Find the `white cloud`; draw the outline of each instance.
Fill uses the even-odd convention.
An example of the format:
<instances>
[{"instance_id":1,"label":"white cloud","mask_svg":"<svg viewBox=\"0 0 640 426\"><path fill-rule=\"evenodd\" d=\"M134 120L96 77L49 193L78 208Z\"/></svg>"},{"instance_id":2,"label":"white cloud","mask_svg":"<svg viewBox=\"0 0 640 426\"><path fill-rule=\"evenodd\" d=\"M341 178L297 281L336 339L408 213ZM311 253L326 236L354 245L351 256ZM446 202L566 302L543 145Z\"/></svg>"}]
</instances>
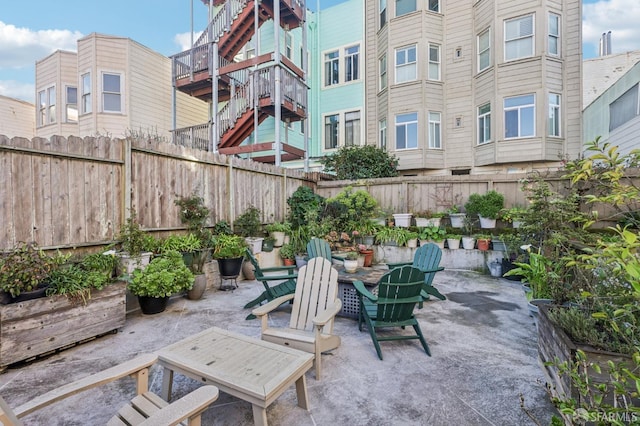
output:
<instances>
[{"instance_id":1,"label":"white cloud","mask_svg":"<svg viewBox=\"0 0 640 426\"><path fill-rule=\"evenodd\" d=\"M34 65L35 61L43 58L57 50L65 50L76 51L76 41L84 35L78 31L60 30L40 30L36 31L26 28L20 28L0 21L0 68L20 68Z\"/></svg>"},{"instance_id":2,"label":"white cloud","mask_svg":"<svg viewBox=\"0 0 640 426\"><path fill-rule=\"evenodd\" d=\"M175 43L180 47L180 52L188 50L191 48L191 42L190 33L186 32L177 34L174 38ZM203 32L194 32L193 38L194 44Z\"/></svg>"},{"instance_id":3,"label":"white cloud","mask_svg":"<svg viewBox=\"0 0 640 426\"><path fill-rule=\"evenodd\" d=\"M13 80L0 80L0 94L10 97L27 101L28 102L34 103L35 99L35 88L34 84L15 81Z\"/></svg>"},{"instance_id":4,"label":"white cloud","mask_svg":"<svg viewBox=\"0 0 640 426\"><path fill-rule=\"evenodd\" d=\"M598 0L597 2L583 5L583 42L594 46L596 52L598 52L599 45L599 41L603 33L610 31L612 32L612 47L613 53L619 53L634 50L640 50L640 15L640 2L637 0Z\"/></svg>"}]
</instances>

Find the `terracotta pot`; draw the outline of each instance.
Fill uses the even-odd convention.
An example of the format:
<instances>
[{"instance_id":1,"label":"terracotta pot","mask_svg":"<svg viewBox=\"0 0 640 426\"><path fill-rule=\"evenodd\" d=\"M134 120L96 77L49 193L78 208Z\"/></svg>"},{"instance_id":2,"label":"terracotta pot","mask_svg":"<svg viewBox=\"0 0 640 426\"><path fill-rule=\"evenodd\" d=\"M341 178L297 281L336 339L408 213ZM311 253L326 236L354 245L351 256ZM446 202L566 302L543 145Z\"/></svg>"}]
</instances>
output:
<instances>
[{"instance_id":1,"label":"terracotta pot","mask_svg":"<svg viewBox=\"0 0 640 426\"><path fill-rule=\"evenodd\" d=\"M363 250L359 252L361 253L360 254L364 255L364 262L363 266L365 267L369 267L372 265L373 259L373 250Z\"/></svg>"},{"instance_id":2,"label":"terracotta pot","mask_svg":"<svg viewBox=\"0 0 640 426\"><path fill-rule=\"evenodd\" d=\"M284 266L292 266L296 264L295 259L283 259L283 262Z\"/></svg>"},{"instance_id":3,"label":"terracotta pot","mask_svg":"<svg viewBox=\"0 0 640 426\"><path fill-rule=\"evenodd\" d=\"M485 251L487 251L489 248L490 240L486 239L478 239L477 242L477 246L478 250Z\"/></svg>"}]
</instances>

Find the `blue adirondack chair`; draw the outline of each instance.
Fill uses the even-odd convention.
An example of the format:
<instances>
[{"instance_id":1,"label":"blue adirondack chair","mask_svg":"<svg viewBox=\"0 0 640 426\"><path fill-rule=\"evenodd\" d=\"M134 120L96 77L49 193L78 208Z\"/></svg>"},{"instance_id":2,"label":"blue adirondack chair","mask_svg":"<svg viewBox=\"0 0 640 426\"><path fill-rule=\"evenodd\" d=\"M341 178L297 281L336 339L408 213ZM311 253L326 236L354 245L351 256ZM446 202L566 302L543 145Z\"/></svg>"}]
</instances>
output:
<instances>
[{"instance_id":1,"label":"blue adirondack chair","mask_svg":"<svg viewBox=\"0 0 640 426\"><path fill-rule=\"evenodd\" d=\"M360 308L358 323L359 330L362 331L362 324L366 322L379 359L383 359L379 341L418 339L427 354L431 356L429 348L423 336L420 326L413 313L416 304L423 300L421 295L424 282L424 275L419 269L409 266L400 266L383 275L378 285L378 295L373 295L360 280L353 283L358 295ZM415 335L385 333L383 337L377 334L377 328L407 327L412 325Z\"/></svg>"},{"instance_id":2,"label":"blue adirondack chair","mask_svg":"<svg viewBox=\"0 0 640 426\"><path fill-rule=\"evenodd\" d=\"M424 300L428 300L432 296L444 301L447 298L436 289L432 284L436 273L445 269L439 265L442 255L442 250L435 243L427 243L427 244L419 247L416 251L412 263L396 263L388 265L390 269L401 266L410 265L418 269L424 273L424 277L423 296ZM419 308L422 308L422 302L419 303Z\"/></svg>"},{"instance_id":3,"label":"blue adirondack chair","mask_svg":"<svg viewBox=\"0 0 640 426\"><path fill-rule=\"evenodd\" d=\"M332 254L330 246L328 242L322 239L316 238L312 238L307 244L306 248L308 257L310 259L317 257L322 257L330 261L336 260L339 261L344 261L344 257L338 256Z\"/></svg>"}]
</instances>

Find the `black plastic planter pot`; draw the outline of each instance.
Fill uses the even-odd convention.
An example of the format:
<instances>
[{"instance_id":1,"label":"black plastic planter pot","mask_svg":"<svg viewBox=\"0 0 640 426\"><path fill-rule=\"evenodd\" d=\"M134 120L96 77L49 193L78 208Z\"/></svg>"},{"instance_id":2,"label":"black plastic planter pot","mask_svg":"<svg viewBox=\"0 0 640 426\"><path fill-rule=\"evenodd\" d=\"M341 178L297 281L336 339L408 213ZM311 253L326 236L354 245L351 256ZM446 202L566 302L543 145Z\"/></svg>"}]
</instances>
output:
<instances>
[{"instance_id":1,"label":"black plastic planter pot","mask_svg":"<svg viewBox=\"0 0 640 426\"><path fill-rule=\"evenodd\" d=\"M238 277L241 271L244 258L240 257L238 258L233 258L217 259L219 266L219 271L221 276L227 278L234 278Z\"/></svg>"},{"instance_id":2,"label":"black plastic planter pot","mask_svg":"<svg viewBox=\"0 0 640 426\"><path fill-rule=\"evenodd\" d=\"M163 312L166 308L169 298L165 297L160 298L144 296L138 296L139 303L142 313L148 315L155 314Z\"/></svg>"}]
</instances>

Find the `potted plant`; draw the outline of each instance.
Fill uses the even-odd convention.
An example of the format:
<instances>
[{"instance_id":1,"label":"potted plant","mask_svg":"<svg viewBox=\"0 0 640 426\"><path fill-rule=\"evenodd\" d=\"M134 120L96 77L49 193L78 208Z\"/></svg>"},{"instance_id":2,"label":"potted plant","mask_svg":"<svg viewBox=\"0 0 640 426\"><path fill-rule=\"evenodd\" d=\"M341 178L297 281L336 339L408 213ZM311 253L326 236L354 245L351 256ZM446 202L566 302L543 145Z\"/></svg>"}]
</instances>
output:
<instances>
[{"instance_id":1,"label":"potted plant","mask_svg":"<svg viewBox=\"0 0 640 426\"><path fill-rule=\"evenodd\" d=\"M444 228L433 226L428 226L420 229L418 237L420 241L420 245L424 245L429 242L433 242L437 244L440 248L444 248L444 243L446 232Z\"/></svg>"},{"instance_id":2,"label":"potted plant","mask_svg":"<svg viewBox=\"0 0 640 426\"><path fill-rule=\"evenodd\" d=\"M280 247L279 254L282 259L285 266L291 266L295 264L295 251L294 246L290 243L285 243Z\"/></svg>"},{"instance_id":3,"label":"potted plant","mask_svg":"<svg viewBox=\"0 0 640 426\"><path fill-rule=\"evenodd\" d=\"M254 254L261 252L262 248L262 242L263 240L262 233L261 210L252 205L250 205L242 214L237 217L234 223L234 231L239 235L243 236Z\"/></svg>"},{"instance_id":4,"label":"potted plant","mask_svg":"<svg viewBox=\"0 0 640 426\"><path fill-rule=\"evenodd\" d=\"M450 249L459 249L460 247L460 236L459 234L451 233L446 233L445 238L447 243L447 247Z\"/></svg>"},{"instance_id":5,"label":"potted plant","mask_svg":"<svg viewBox=\"0 0 640 426\"><path fill-rule=\"evenodd\" d=\"M512 223L512 227L516 229L520 227L521 223L526 211L523 207L515 206L510 208L502 210L500 214L499 218L508 223Z\"/></svg>"},{"instance_id":6,"label":"potted plant","mask_svg":"<svg viewBox=\"0 0 640 426\"><path fill-rule=\"evenodd\" d=\"M275 247L280 247L284 244L284 240L286 235L291 229L290 223L286 222L277 222L270 224L266 224L265 229L274 240L273 245Z\"/></svg>"},{"instance_id":7,"label":"potted plant","mask_svg":"<svg viewBox=\"0 0 640 426\"><path fill-rule=\"evenodd\" d=\"M155 238L143 231L138 223L136 210L131 207L129 216L125 221L121 228L117 238L120 242L122 251L118 255L120 258L121 273L131 274L134 269L144 268L149 262L156 244Z\"/></svg>"},{"instance_id":8,"label":"potted plant","mask_svg":"<svg viewBox=\"0 0 640 426\"><path fill-rule=\"evenodd\" d=\"M485 234L477 234L475 237L477 245L478 250L485 251L489 250L489 246L492 238L491 235Z\"/></svg>"},{"instance_id":9,"label":"potted plant","mask_svg":"<svg viewBox=\"0 0 640 426\"><path fill-rule=\"evenodd\" d=\"M210 237L210 233L206 228L206 223L211 211L204 205L204 199L194 192L192 195L185 197L180 197L174 200L175 205L179 207L179 216L181 223L187 226L187 230L198 238L203 245Z\"/></svg>"},{"instance_id":10,"label":"potted plant","mask_svg":"<svg viewBox=\"0 0 640 426\"><path fill-rule=\"evenodd\" d=\"M410 248L416 248L418 245L418 239L419 233L415 231L408 230L406 234L406 246Z\"/></svg>"},{"instance_id":11,"label":"potted plant","mask_svg":"<svg viewBox=\"0 0 640 426\"><path fill-rule=\"evenodd\" d=\"M461 211L460 207L453 205L446 211L450 221L451 227L456 228L463 228L463 221L466 216L466 213Z\"/></svg>"},{"instance_id":12,"label":"potted plant","mask_svg":"<svg viewBox=\"0 0 640 426\"><path fill-rule=\"evenodd\" d=\"M176 251L168 251L153 259L143 270L137 269L133 272L129 286L131 293L137 296L141 309L144 314L154 314L165 311L169 297L174 294L191 289L194 281L194 276L184 263L181 254Z\"/></svg>"},{"instance_id":13,"label":"potted plant","mask_svg":"<svg viewBox=\"0 0 640 426\"><path fill-rule=\"evenodd\" d=\"M66 261L68 257L60 255L52 257L39 249L36 243L21 243L10 252L0 257L0 289L5 293L1 299L3 303L17 302L45 296L47 280L52 272L57 269Z\"/></svg>"},{"instance_id":14,"label":"potted plant","mask_svg":"<svg viewBox=\"0 0 640 426\"><path fill-rule=\"evenodd\" d=\"M477 193L471 194L468 200L465 204L465 209L468 214L477 214L480 219L480 224L481 228L495 228L496 221L504 207L504 196L493 189L484 194L479 194Z\"/></svg>"},{"instance_id":15,"label":"potted plant","mask_svg":"<svg viewBox=\"0 0 640 426\"><path fill-rule=\"evenodd\" d=\"M417 212L413 214L416 226L422 228L422 227L433 226L439 227L441 224L441 219L445 216L445 212L434 212L430 210L423 211Z\"/></svg>"},{"instance_id":16,"label":"potted plant","mask_svg":"<svg viewBox=\"0 0 640 426\"><path fill-rule=\"evenodd\" d=\"M349 273L353 273L356 272L358 265L358 252L354 251L349 251L346 255L343 263L345 271Z\"/></svg>"},{"instance_id":17,"label":"potted plant","mask_svg":"<svg viewBox=\"0 0 640 426\"><path fill-rule=\"evenodd\" d=\"M223 235L214 236L213 251L213 258L217 260L221 276L226 279L235 278L239 275L241 270L245 252L247 245L245 239L238 235Z\"/></svg>"}]
</instances>

